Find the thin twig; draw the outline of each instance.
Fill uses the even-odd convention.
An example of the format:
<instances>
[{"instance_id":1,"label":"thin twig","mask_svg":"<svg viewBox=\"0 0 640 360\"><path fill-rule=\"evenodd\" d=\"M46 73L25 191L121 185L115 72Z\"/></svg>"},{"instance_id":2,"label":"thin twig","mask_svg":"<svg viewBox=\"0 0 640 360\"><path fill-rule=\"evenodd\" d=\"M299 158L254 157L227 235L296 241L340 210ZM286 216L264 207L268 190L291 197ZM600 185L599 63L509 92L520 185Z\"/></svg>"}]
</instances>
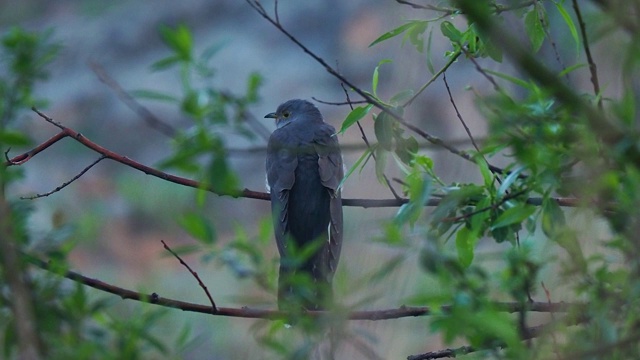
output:
<instances>
[{"instance_id":1,"label":"thin twig","mask_svg":"<svg viewBox=\"0 0 640 360\"><path fill-rule=\"evenodd\" d=\"M444 74L449 67L457 60L462 51L458 50L449 56L449 61L437 72L433 76L407 101L402 105L403 108L409 106L421 93L437 79L440 75Z\"/></svg>"},{"instance_id":2,"label":"thin twig","mask_svg":"<svg viewBox=\"0 0 640 360\"><path fill-rule=\"evenodd\" d=\"M486 78L493 86L495 91L500 92L501 92L501 88L500 87L492 76L487 73L479 64L473 55L468 52L466 48L463 47L465 46L460 45L468 59L470 60L478 72Z\"/></svg>"},{"instance_id":3,"label":"thin twig","mask_svg":"<svg viewBox=\"0 0 640 360\"><path fill-rule=\"evenodd\" d=\"M559 354L560 354L556 337L554 333L552 333L551 336L553 344L554 352L555 352L557 357L559 358ZM541 281L541 286L543 289L545 293L547 299L547 303L552 304L550 291L548 290L543 281ZM555 315L553 311L551 311L550 314L552 321L555 321Z\"/></svg>"},{"instance_id":4,"label":"thin twig","mask_svg":"<svg viewBox=\"0 0 640 360\"><path fill-rule=\"evenodd\" d=\"M376 155L372 149L367 137L361 124L359 120L356 123L358 127L361 134L361 137L369 150L375 162L377 160ZM393 196L397 199L401 198L395 190L392 185L385 173L383 173L382 176L388 187L392 193ZM344 92L346 98L351 110L353 110L353 106L348 92L343 83L340 84Z\"/></svg>"},{"instance_id":5,"label":"thin twig","mask_svg":"<svg viewBox=\"0 0 640 360\"><path fill-rule=\"evenodd\" d=\"M469 346L463 346L458 348L452 349L451 348L423 353L424 354L411 355L407 357L407 360L425 360L447 358L454 358L460 355L464 355L470 353L478 351L476 348Z\"/></svg>"},{"instance_id":6,"label":"thin twig","mask_svg":"<svg viewBox=\"0 0 640 360\"><path fill-rule=\"evenodd\" d=\"M467 219L477 214L490 210L496 209L500 206L506 202L519 196L530 190L524 189L517 192L505 196L498 202L485 207L459 216L443 218L441 221L444 222L457 222L461 220Z\"/></svg>"},{"instance_id":7,"label":"thin twig","mask_svg":"<svg viewBox=\"0 0 640 360\"><path fill-rule=\"evenodd\" d=\"M462 10L455 8L442 7L426 4L418 4L405 0L397 0L395 1L401 4L407 5L415 9L421 9L434 11L442 13L446 16L456 14L463 14ZM517 10L526 7L533 5L535 2L535 0L528 0L530 1L525 1L519 4L509 5L503 5L495 3L490 4L494 6L494 12L497 14L507 11Z\"/></svg>"},{"instance_id":8,"label":"thin twig","mask_svg":"<svg viewBox=\"0 0 640 360\"><path fill-rule=\"evenodd\" d=\"M261 16L273 25L303 51L324 67L327 72L351 88L369 103L389 115L401 124L435 145L440 146L446 149L450 152L468 161L475 163L473 158L469 154L454 147L440 139L409 123L401 116L397 112L381 103L365 92L339 73L320 57L311 51L295 37L269 16L265 10L259 2L254 0L245 0ZM496 166L489 164L489 169L493 172L497 172L504 173L504 170ZM419 94L428 84L418 91Z\"/></svg>"},{"instance_id":9,"label":"thin twig","mask_svg":"<svg viewBox=\"0 0 640 360\"><path fill-rule=\"evenodd\" d=\"M21 165L29 160L34 156L51 146L57 142L67 137L68 135L62 132L60 132L31 150L15 157L11 159L6 160L5 166ZM6 158L10 149L8 149L5 154Z\"/></svg>"},{"instance_id":10,"label":"thin twig","mask_svg":"<svg viewBox=\"0 0 640 360\"><path fill-rule=\"evenodd\" d=\"M583 43L583 47L587 58L591 75L591 81L593 85L594 89L594 93L598 100L598 106L601 110L603 105L602 99L597 72L597 67L591 53L586 31L586 26L583 20L580 8L578 4L577 0L572 0L574 12L576 13L576 15L580 29Z\"/></svg>"},{"instance_id":11,"label":"thin twig","mask_svg":"<svg viewBox=\"0 0 640 360\"><path fill-rule=\"evenodd\" d=\"M208 289L199 276L197 272L196 272L176 253L168 246L164 240L161 241L165 249L171 253L175 258L179 260L180 263L188 269L191 274L195 277L198 282L199 286L203 289L209 300L211 304L212 308L212 313L215 314L218 312L216 305Z\"/></svg>"},{"instance_id":12,"label":"thin twig","mask_svg":"<svg viewBox=\"0 0 640 360\"><path fill-rule=\"evenodd\" d=\"M339 106L348 105L350 106L354 104L367 104L368 102L364 100L358 101L353 101L337 102L333 102L321 100L315 97L312 97L312 99L320 103L328 105L332 105Z\"/></svg>"},{"instance_id":13,"label":"thin twig","mask_svg":"<svg viewBox=\"0 0 640 360\"><path fill-rule=\"evenodd\" d=\"M126 105L146 122L150 127L171 138L176 137L177 131L174 127L160 119L147 108L143 106L124 90L117 81L114 80L100 64L94 61L90 61L89 65L96 75L98 79L114 91L117 97Z\"/></svg>"},{"instance_id":14,"label":"thin twig","mask_svg":"<svg viewBox=\"0 0 640 360\"><path fill-rule=\"evenodd\" d=\"M446 78L446 73L444 73L443 76L443 80L451 103L453 107L458 118L462 124L467 134L475 149L480 153L480 149L475 140L469 128L461 115L453 98L452 95L451 91Z\"/></svg>"},{"instance_id":15,"label":"thin twig","mask_svg":"<svg viewBox=\"0 0 640 360\"><path fill-rule=\"evenodd\" d=\"M39 198L46 197L61 190L75 181L85 174L86 172L101 161L107 158L106 156L102 155L97 159L85 168L79 173L68 181L48 192L34 195L32 196L21 196L20 199L27 200L33 200Z\"/></svg>"}]
</instances>

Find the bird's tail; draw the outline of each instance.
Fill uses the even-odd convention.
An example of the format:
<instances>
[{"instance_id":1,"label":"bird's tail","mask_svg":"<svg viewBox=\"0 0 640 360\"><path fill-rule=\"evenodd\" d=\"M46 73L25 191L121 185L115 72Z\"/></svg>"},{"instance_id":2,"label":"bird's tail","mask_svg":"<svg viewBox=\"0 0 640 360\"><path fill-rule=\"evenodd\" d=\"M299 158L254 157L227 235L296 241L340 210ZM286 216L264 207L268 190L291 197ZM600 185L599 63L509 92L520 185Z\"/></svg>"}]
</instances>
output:
<instances>
[{"instance_id":1,"label":"bird's tail","mask_svg":"<svg viewBox=\"0 0 640 360\"><path fill-rule=\"evenodd\" d=\"M302 309L311 310L324 310L330 307L333 301L332 276L322 269L318 269L318 263L307 266L299 267L294 267L284 264L280 265L278 284L278 307L282 310Z\"/></svg>"}]
</instances>

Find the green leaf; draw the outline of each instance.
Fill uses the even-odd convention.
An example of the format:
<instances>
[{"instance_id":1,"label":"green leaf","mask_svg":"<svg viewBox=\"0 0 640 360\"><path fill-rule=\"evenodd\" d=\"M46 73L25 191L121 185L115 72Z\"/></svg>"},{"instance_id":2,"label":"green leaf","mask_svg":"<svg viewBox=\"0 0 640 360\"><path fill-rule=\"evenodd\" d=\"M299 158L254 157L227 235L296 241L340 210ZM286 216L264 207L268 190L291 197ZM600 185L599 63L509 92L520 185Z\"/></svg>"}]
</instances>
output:
<instances>
[{"instance_id":1,"label":"green leaf","mask_svg":"<svg viewBox=\"0 0 640 360\"><path fill-rule=\"evenodd\" d=\"M151 66L152 71L158 71L166 69L171 67L177 64L181 61L182 61L181 57L177 56L173 55L175 56L170 56L159 60L153 63Z\"/></svg>"},{"instance_id":2,"label":"green leaf","mask_svg":"<svg viewBox=\"0 0 640 360\"><path fill-rule=\"evenodd\" d=\"M499 188L497 193L499 197L503 196L512 184L517 180L519 176L519 175L527 168L523 165L517 168L509 173L509 174L503 181Z\"/></svg>"},{"instance_id":3,"label":"green leaf","mask_svg":"<svg viewBox=\"0 0 640 360\"><path fill-rule=\"evenodd\" d=\"M558 204L554 199L550 197L546 197L543 201L541 227L544 233L547 237L551 238L561 229L566 225L566 221L564 213Z\"/></svg>"},{"instance_id":4,"label":"green leaf","mask_svg":"<svg viewBox=\"0 0 640 360\"><path fill-rule=\"evenodd\" d=\"M502 73L487 69L484 69L484 71L492 75L494 75L503 79L511 82L526 89L531 89L531 85L527 82L521 79L516 78L512 76Z\"/></svg>"},{"instance_id":5,"label":"green leaf","mask_svg":"<svg viewBox=\"0 0 640 360\"><path fill-rule=\"evenodd\" d=\"M525 18L525 30L531 42L533 53L537 52L543 44L544 39L546 35L543 23L544 19L540 17L540 13L537 6L533 6L533 8L528 13Z\"/></svg>"},{"instance_id":6,"label":"green leaf","mask_svg":"<svg viewBox=\"0 0 640 360\"><path fill-rule=\"evenodd\" d=\"M527 218L535 212L536 208L532 206L525 204L519 204L508 209L501 213L491 227L491 231L492 230L523 222Z\"/></svg>"},{"instance_id":7,"label":"green leaf","mask_svg":"<svg viewBox=\"0 0 640 360\"><path fill-rule=\"evenodd\" d=\"M346 174L345 174L338 187L340 189L342 189L345 182L351 175L354 171L355 169L359 167L362 162L372 156L372 149L376 149L375 145L370 148L366 149L363 153L358 159L348 170Z\"/></svg>"},{"instance_id":8,"label":"green leaf","mask_svg":"<svg viewBox=\"0 0 640 360\"><path fill-rule=\"evenodd\" d=\"M379 69L381 65L386 63L390 63L393 61L388 59L382 59L375 68L373 73L372 84L372 91L374 96L377 97L377 90L379 74Z\"/></svg>"},{"instance_id":9,"label":"green leaf","mask_svg":"<svg viewBox=\"0 0 640 360\"><path fill-rule=\"evenodd\" d=\"M428 21L415 20L400 26L382 35L372 42L369 46L370 47L371 47L381 42L389 39L401 34L418 23L426 22Z\"/></svg>"},{"instance_id":10,"label":"green leaf","mask_svg":"<svg viewBox=\"0 0 640 360\"><path fill-rule=\"evenodd\" d=\"M428 177L416 172L407 177L405 180L408 186L409 202L400 207L394 219L399 225L408 222L412 227L423 212L425 204L428 200L430 196L432 187L432 180Z\"/></svg>"},{"instance_id":11,"label":"green leaf","mask_svg":"<svg viewBox=\"0 0 640 360\"><path fill-rule=\"evenodd\" d=\"M177 28L173 29L164 25L159 29L162 40L169 48L173 50L182 61L191 61L192 57L192 50L193 44L191 32L185 25L179 25Z\"/></svg>"},{"instance_id":12,"label":"green leaf","mask_svg":"<svg viewBox=\"0 0 640 360\"><path fill-rule=\"evenodd\" d=\"M575 64L566 68L557 75L560 77L562 77L580 68L588 66L586 63L577 63L579 64Z\"/></svg>"},{"instance_id":13,"label":"green leaf","mask_svg":"<svg viewBox=\"0 0 640 360\"><path fill-rule=\"evenodd\" d=\"M20 132L8 130L0 130L0 144L8 146L25 146L30 144L30 140L27 136Z\"/></svg>"},{"instance_id":14,"label":"green leaf","mask_svg":"<svg viewBox=\"0 0 640 360\"><path fill-rule=\"evenodd\" d=\"M263 76L256 72L252 72L249 76L247 80L247 92L245 97L247 102L254 103L258 101L259 97L258 92L263 83Z\"/></svg>"},{"instance_id":15,"label":"green leaf","mask_svg":"<svg viewBox=\"0 0 640 360\"><path fill-rule=\"evenodd\" d=\"M554 4L569 28L571 34L576 44L576 52L579 52L580 39L578 33L577 29L571 17L564 8L562 4L554 1Z\"/></svg>"},{"instance_id":16,"label":"green leaf","mask_svg":"<svg viewBox=\"0 0 640 360\"><path fill-rule=\"evenodd\" d=\"M444 36L450 39L451 42L455 43L459 43L462 37L462 33L450 22L448 21L443 21L441 24L441 31Z\"/></svg>"},{"instance_id":17,"label":"green leaf","mask_svg":"<svg viewBox=\"0 0 640 360\"><path fill-rule=\"evenodd\" d=\"M462 265L466 268L470 266L474 258L474 254L475 246L478 240L477 234L466 227L462 226L456 233L456 238L455 242L459 260Z\"/></svg>"},{"instance_id":18,"label":"green leaf","mask_svg":"<svg viewBox=\"0 0 640 360\"><path fill-rule=\"evenodd\" d=\"M389 103L395 106L402 102L403 102L408 99L414 95L414 91L412 89L408 89L400 92L393 96L389 101Z\"/></svg>"},{"instance_id":19,"label":"green leaf","mask_svg":"<svg viewBox=\"0 0 640 360\"><path fill-rule=\"evenodd\" d=\"M227 159L224 153L219 153L214 155L214 157L208 169L209 175L208 180L213 190L220 194L227 194L233 196L239 193L238 187L239 181L236 175L230 167L228 166Z\"/></svg>"},{"instance_id":20,"label":"green leaf","mask_svg":"<svg viewBox=\"0 0 640 360\"><path fill-rule=\"evenodd\" d=\"M370 104L366 106L361 106L357 107L350 112L345 119L338 134L344 134L346 130L358 121L368 114L373 106L374 105Z\"/></svg>"},{"instance_id":21,"label":"green leaf","mask_svg":"<svg viewBox=\"0 0 640 360\"><path fill-rule=\"evenodd\" d=\"M484 181L485 186L490 187L491 187L494 181L494 176L490 170L488 164L484 158L480 156L479 155L476 159L476 163L477 163L482 176Z\"/></svg>"},{"instance_id":22,"label":"green leaf","mask_svg":"<svg viewBox=\"0 0 640 360\"><path fill-rule=\"evenodd\" d=\"M402 162L408 165L410 165L415 155L418 151L419 145L417 141L414 137L411 136L407 138L396 137L396 147L395 152Z\"/></svg>"},{"instance_id":23,"label":"green leaf","mask_svg":"<svg viewBox=\"0 0 640 360\"><path fill-rule=\"evenodd\" d=\"M376 158L375 167L375 171L378 181L382 184L386 184L384 180L384 174L387 162L388 151L385 150L381 147L376 147L376 152L375 150Z\"/></svg>"},{"instance_id":24,"label":"green leaf","mask_svg":"<svg viewBox=\"0 0 640 360\"><path fill-rule=\"evenodd\" d=\"M464 204L476 199L482 195L484 191L484 187L471 184L473 185L466 185L451 191L442 199L440 203L433 212L431 217L432 223L438 223L444 218L450 216L460 204Z\"/></svg>"},{"instance_id":25,"label":"green leaf","mask_svg":"<svg viewBox=\"0 0 640 360\"><path fill-rule=\"evenodd\" d=\"M483 211L471 216L470 223L470 229L480 235L483 234L486 228L485 221L491 217L491 209ZM477 211L488 208L491 204L491 197L485 197L479 201L474 208L473 211Z\"/></svg>"},{"instance_id":26,"label":"green leaf","mask_svg":"<svg viewBox=\"0 0 640 360\"><path fill-rule=\"evenodd\" d=\"M163 93L158 91L150 90L140 89L138 90L134 90L129 92L130 95L136 98L153 100L157 100L167 102L178 103L179 101L177 98L169 94Z\"/></svg>"},{"instance_id":27,"label":"green leaf","mask_svg":"<svg viewBox=\"0 0 640 360\"><path fill-rule=\"evenodd\" d=\"M200 56L200 60L204 63L205 63L209 62L211 58L221 50L228 43L224 42L219 42L208 47L202 52Z\"/></svg>"},{"instance_id":28,"label":"green leaf","mask_svg":"<svg viewBox=\"0 0 640 360\"><path fill-rule=\"evenodd\" d=\"M394 135L393 130L393 126L395 122L393 118L385 112L381 112L375 119L374 125L374 129L376 137L381 147L387 151L391 151L393 146L393 141Z\"/></svg>"},{"instance_id":29,"label":"green leaf","mask_svg":"<svg viewBox=\"0 0 640 360\"><path fill-rule=\"evenodd\" d=\"M410 42L416 49L420 53L422 53L424 49L424 44L423 35L427 28L428 22L420 22L422 23L417 23L407 31L404 38L408 38Z\"/></svg>"},{"instance_id":30,"label":"green leaf","mask_svg":"<svg viewBox=\"0 0 640 360\"><path fill-rule=\"evenodd\" d=\"M435 74L435 70L432 59L431 44L432 46L432 37L433 33L432 29L430 29L428 38L427 42L426 57L427 68L432 75Z\"/></svg>"},{"instance_id":31,"label":"green leaf","mask_svg":"<svg viewBox=\"0 0 640 360\"><path fill-rule=\"evenodd\" d=\"M214 229L209 221L200 215L195 213L187 213L178 219L178 223L192 236L196 239L206 244L212 244L216 238Z\"/></svg>"}]
</instances>

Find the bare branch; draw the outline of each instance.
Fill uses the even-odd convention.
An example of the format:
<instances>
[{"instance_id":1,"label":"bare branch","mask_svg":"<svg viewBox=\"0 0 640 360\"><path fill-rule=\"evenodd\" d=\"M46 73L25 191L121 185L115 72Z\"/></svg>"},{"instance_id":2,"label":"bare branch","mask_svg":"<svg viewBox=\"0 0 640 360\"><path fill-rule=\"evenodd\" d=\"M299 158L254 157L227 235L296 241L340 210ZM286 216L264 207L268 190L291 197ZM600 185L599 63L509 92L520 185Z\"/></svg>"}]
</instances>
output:
<instances>
[{"instance_id":1,"label":"bare branch","mask_svg":"<svg viewBox=\"0 0 640 360\"><path fill-rule=\"evenodd\" d=\"M202 313L210 315L254 319L265 319L269 320L284 319L290 316L288 312L278 310L252 309L247 307L237 308L217 307L217 312L212 313L210 305L201 305L162 297L156 293L145 294L116 286L97 279L87 277L70 270L60 274L58 267L31 255L23 254L28 262L44 270L96 289L119 296L124 299L149 303L165 307L174 308L190 312ZM388 320L408 317L427 316L437 313L447 312L451 310L451 306L443 305L438 310L427 307L411 307L403 306L391 309L352 311L347 314L347 320L364 320L375 321ZM535 312L568 312L571 308L583 305L576 303L557 303L549 304L544 301L525 304L527 310ZM495 302L497 310L509 313L514 313L522 310L522 305L514 302ZM328 311L307 311L303 314L312 317L321 317L332 312Z\"/></svg>"},{"instance_id":2,"label":"bare branch","mask_svg":"<svg viewBox=\"0 0 640 360\"><path fill-rule=\"evenodd\" d=\"M247 198L261 200L270 200L270 195L267 193L243 189L224 193L207 186L197 181L169 174L139 163L124 156L118 154L95 143L74 130L64 126L50 118L43 113L34 108L32 110L46 121L52 124L62 130L59 134L48 140L34 149L24 154L19 155L8 161L5 166L22 164L35 155L52 144L65 137L69 137L90 149L104 156L104 157L118 162L149 175L177 184L194 188L203 189L221 196L230 196L238 198ZM343 206L370 208L389 207L398 207L408 202L406 198L398 199L342 199ZM557 202L559 206L568 207L577 207L581 202L575 198L552 198ZM428 206L438 206L441 201L441 197L434 196L423 205ZM539 206L542 204L542 198L530 198L526 200L528 204Z\"/></svg>"},{"instance_id":3,"label":"bare branch","mask_svg":"<svg viewBox=\"0 0 640 360\"><path fill-rule=\"evenodd\" d=\"M363 100L357 101L334 102L333 102L321 100L315 97L312 97L312 99L320 103L328 105L335 105L337 106L348 105L350 106L354 104L367 104L368 102Z\"/></svg>"},{"instance_id":4,"label":"bare branch","mask_svg":"<svg viewBox=\"0 0 640 360\"><path fill-rule=\"evenodd\" d=\"M343 76L320 57L311 51L297 39L272 18L267 13L260 3L254 0L244 0L261 16L273 25L296 45L317 62L324 67L327 72L351 88L369 103L389 115L401 124L435 145L445 148L450 152L471 162L474 162L473 158L465 152L457 149L439 138L430 134L419 128L409 123L395 111L389 108L375 99ZM489 169L493 172L497 172L504 173L504 170L489 163ZM419 93L430 83L426 83L418 92Z\"/></svg>"},{"instance_id":5,"label":"bare branch","mask_svg":"<svg viewBox=\"0 0 640 360\"><path fill-rule=\"evenodd\" d=\"M443 80L451 103L459 120L460 120L467 134L475 149L480 153L480 149L471 133L469 128L466 123L462 117L452 96L446 77L446 73L444 73L443 76Z\"/></svg>"},{"instance_id":6,"label":"bare branch","mask_svg":"<svg viewBox=\"0 0 640 360\"><path fill-rule=\"evenodd\" d=\"M461 53L459 50L454 53L450 55L449 60L440 70L433 75L431 79L420 88L402 107L407 107L429 86L441 75L444 74L447 69L457 60Z\"/></svg>"},{"instance_id":7,"label":"bare branch","mask_svg":"<svg viewBox=\"0 0 640 360\"><path fill-rule=\"evenodd\" d=\"M572 0L574 11L578 20L582 38L584 51L589 65L589 69L591 74L591 81L593 85L594 89L594 93L598 100L598 106L601 110L603 105L602 100L597 72L597 67L594 61L591 53L586 31L586 26L583 20L580 8L578 4L577 0Z\"/></svg>"},{"instance_id":8,"label":"bare branch","mask_svg":"<svg viewBox=\"0 0 640 360\"><path fill-rule=\"evenodd\" d=\"M193 270L191 268L185 261L166 244L164 240L161 241L165 249L171 253L175 258L179 260L180 263L188 269L191 274L195 277L198 282L199 286L203 289L209 300L212 306L211 312L214 314L218 312L216 305L211 295L206 286L202 281L197 273Z\"/></svg>"},{"instance_id":9,"label":"bare branch","mask_svg":"<svg viewBox=\"0 0 640 360\"><path fill-rule=\"evenodd\" d=\"M20 199L27 200L33 200L39 198L46 197L61 190L82 176L90 169L101 161L107 158L107 157L103 155L86 167L79 173L75 176L73 178L52 190L48 192L31 196L21 196Z\"/></svg>"},{"instance_id":10,"label":"bare branch","mask_svg":"<svg viewBox=\"0 0 640 360\"><path fill-rule=\"evenodd\" d=\"M39 145L33 149L27 152L17 156L11 159L7 159L4 165L6 166L21 165L28 161L34 156L51 146L69 135L65 133L61 132L52 137L48 140ZM9 149L5 154L5 159L8 155Z\"/></svg>"},{"instance_id":11,"label":"bare branch","mask_svg":"<svg viewBox=\"0 0 640 360\"><path fill-rule=\"evenodd\" d=\"M178 131L172 126L155 116L150 110L143 106L124 90L106 71L101 65L94 61L90 61L89 65L96 75L97 75L98 79L114 91L117 97L146 122L150 127L171 138L175 137Z\"/></svg>"}]
</instances>

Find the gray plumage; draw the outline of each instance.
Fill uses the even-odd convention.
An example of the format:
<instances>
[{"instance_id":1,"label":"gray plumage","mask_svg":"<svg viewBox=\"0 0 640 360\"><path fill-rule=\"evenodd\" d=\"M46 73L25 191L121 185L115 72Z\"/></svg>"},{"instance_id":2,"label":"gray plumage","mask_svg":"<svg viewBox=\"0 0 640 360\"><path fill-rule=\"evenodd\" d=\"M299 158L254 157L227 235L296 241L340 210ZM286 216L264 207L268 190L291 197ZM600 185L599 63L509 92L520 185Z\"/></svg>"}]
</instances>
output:
<instances>
[{"instance_id":1,"label":"gray plumage","mask_svg":"<svg viewBox=\"0 0 640 360\"><path fill-rule=\"evenodd\" d=\"M269 139L266 163L267 180L270 188L272 213L276 240L280 256L280 267L278 287L278 305L281 310L295 304L311 310L321 309L332 300L332 280L338 264L341 249L343 226L341 196L338 187L343 177L343 163L334 127L325 123L318 109L310 102L303 100L289 100L279 106L276 112L264 117L276 119L277 128ZM305 246L314 250L304 253ZM300 253L309 255L301 258Z\"/></svg>"}]
</instances>

